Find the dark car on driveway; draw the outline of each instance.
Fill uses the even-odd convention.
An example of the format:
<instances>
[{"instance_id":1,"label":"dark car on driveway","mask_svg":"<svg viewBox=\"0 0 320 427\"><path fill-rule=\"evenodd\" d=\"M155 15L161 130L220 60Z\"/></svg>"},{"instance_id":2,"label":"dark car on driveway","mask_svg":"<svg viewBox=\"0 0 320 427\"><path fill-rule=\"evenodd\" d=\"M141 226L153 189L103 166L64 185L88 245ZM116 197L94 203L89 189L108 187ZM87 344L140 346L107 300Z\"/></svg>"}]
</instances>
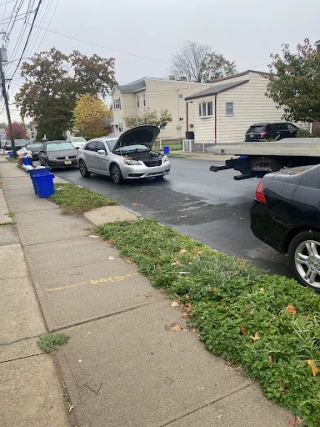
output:
<instances>
[{"instance_id":1,"label":"dark car on driveway","mask_svg":"<svg viewBox=\"0 0 320 427\"><path fill-rule=\"evenodd\" d=\"M70 142L63 140L57 141L50 141L43 143L41 149L39 153L39 161L40 165L45 166L49 166L52 168L60 168L77 167L77 151Z\"/></svg>"},{"instance_id":2,"label":"dark car on driveway","mask_svg":"<svg viewBox=\"0 0 320 427\"><path fill-rule=\"evenodd\" d=\"M290 266L296 279L303 285L309 286L320 292L320 178L320 164L319 166L290 169L266 175L258 186L251 210L251 228L255 236L280 252L288 255Z\"/></svg>"},{"instance_id":3,"label":"dark car on driveway","mask_svg":"<svg viewBox=\"0 0 320 427\"><path fill-rule=\"evenodd\" d=\"M17 151L26 146L28 142L24 139L15 139L14 142L16 151ZM11 140L6 140L5 146L3 147L7 150L9 150L13 147L12 146Z\"/></svg>"},{"instance_id":4,"label":"dark car on driveway","mask_svg":"<svg viewBox=\"0 0 320 427\"><path fill-rule=\"evenodd\" d=\"M275 122L269 123L258 123L254 124L250 127L246 133L245 138L245 142L256 141L261 141L267 139L274 139L278 138L279 139L296 137L299 130L299 128L292 124L287 122Z\"/></svg>"},{"instance_id":5,"label":"dark car on driveway","mask_svg":"<svg viewBox=\"0 0 320 427\"><path fill-rule=\"evenodd\" d=\"M31 143L25 146L27 150L32 152L32 158L33 160L37 160L39 159L39 155L40 149L41 149L43 144L41 143Z\"/></svg>"}]
</instances>

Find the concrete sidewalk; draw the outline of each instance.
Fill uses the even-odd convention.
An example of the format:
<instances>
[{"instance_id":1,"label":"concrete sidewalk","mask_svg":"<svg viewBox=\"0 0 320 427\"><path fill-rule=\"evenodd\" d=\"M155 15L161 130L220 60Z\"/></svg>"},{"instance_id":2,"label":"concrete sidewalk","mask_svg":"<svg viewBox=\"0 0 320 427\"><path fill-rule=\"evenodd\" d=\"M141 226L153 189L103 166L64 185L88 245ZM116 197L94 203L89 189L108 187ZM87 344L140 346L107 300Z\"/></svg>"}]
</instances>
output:
<instances>
[{"instance_id":1,"label":"concrete sidewalk","mask_svg":"<svg viewBox=\"0 0 320 427\"><path fill-rule=\"evenodd\" d=\"M172 307L166 295L153 288L145 277L139 274L137 267L119 258L117 251L94 235L93 224L110 219L134 219L134 215L119 207L112 207L90 212L87 216L64 216L55 204L34 196L29 177L13 165L0 159L0 173L9 208L14 215L19 236L15 242L1 248L11 248L2 269L1 302L8 318L5 334L1 339L4 348L1 378L8 378L0 390L0 412L1 426L66 426L68 421L63 402L69 400L72 406L70 423L79 427L165 427L213 427L270 427L286 427L291 414L263 398L258 385L244 376L241 370L227 366L224 361L208 353L196 334L189 331L174 332L170 328L171 323L183 322L180 311ZM39 354L33 337L45 332L60 330L71 336L69 343L59 350L56 357L57 374L55 375L51 356ZM55 415L54 420L44 417L48 412ZM47 405L43 410L39 403ZM7 409L13 407L15 412Z\"/></svg>"}]
</instances>

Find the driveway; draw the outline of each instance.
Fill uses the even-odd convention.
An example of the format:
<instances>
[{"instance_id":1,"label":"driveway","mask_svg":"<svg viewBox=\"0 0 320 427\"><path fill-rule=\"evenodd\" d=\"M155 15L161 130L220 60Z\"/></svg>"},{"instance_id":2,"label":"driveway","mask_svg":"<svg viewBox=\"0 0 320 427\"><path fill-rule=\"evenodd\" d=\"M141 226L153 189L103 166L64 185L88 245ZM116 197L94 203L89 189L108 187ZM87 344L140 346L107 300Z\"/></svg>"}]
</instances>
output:
<instances>
[{"instance_id":1,"label":"driveway","mask_svg":"<svg viewBox=\"0 0 320 427\"><path fill-rule=\"evenodd\" d=\"M163 182L147 181L126 182L118 186L112 183L109 178L92 174L89 179L82 178L78 170L68 170L54 171L55 175L74 183L83 186L108 197L115 198L120 204L137 212L143 216L151 217L163 224L168 225L181 232L197 239L213 248L231 255L249 260L255 265L275 273L290 276L286 258L267 246L254 237L250 230L250 207L259 181L255 178L236 182L233 178L235 171L226 170L215 173L209 171L212 162L208 161L183 158L171 158L172 172Z\"/></svg>"}]
</instances>

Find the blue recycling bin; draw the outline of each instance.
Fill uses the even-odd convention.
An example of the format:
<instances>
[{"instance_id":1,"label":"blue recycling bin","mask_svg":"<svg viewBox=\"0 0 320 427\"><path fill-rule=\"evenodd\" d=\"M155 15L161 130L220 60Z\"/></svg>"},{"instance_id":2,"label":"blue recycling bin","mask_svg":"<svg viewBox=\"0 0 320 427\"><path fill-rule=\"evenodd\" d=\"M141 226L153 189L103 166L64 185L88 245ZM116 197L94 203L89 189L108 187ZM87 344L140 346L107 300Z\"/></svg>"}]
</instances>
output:
<instances>
[{"instance_id":1,"label":"blue recycling bin","mask_svg":"<svg viewBox=\"0 0 320 427\"><path fill-rule=\"evenodd\" d=\"M23 165L30 165L31 167L32 163L32 159L27 157L23 157L22 160Z\"/></svg>"},{"instance_id":2,"label":"blue recycling bin","mask_svg":"<svg viewBox=\"0 0 320 427\"><path fill-rule=\"evenodd\" d=\"M53 180L55 177L52 173L49 173L45 174L36 174L33 176L33 180L34 178L38 193L39 198L46 198L54 194L54 187Z\"/></svg>"},{"instance_id":3,"label":"blue recycling bin","mask_svg":"<svg viewBox=\"0 0 320 427\"><path fill-rule=\"evenodd\" d=\"M14 158L14 155L12 151L10 151L8 152L9 158Z\"/></svg>"},{"instance_id":4,"label":"blue recycling bin","mask_svg":"<svg viewBox=\"0 0 320 427\"><path fill-rule=\"evenodd\" d=\"M168 146L164 146L163 149L163 153L165 154L169 154L170 150L170 147Z\"/></svg>"},{"instance_id":5,"label":"blue recycling bin","mask_svg":"<svg viewBox=\"0 0 320 427\"><path fill-rule=\"evenodd\" d=\"M28 172L32 181L34 189L36 195L38 195L38 191L37 187L36 182L34 179L35 174L36 175L45 174L49 174L50 172L50 168L48 167L43 168L30 170L28 170Z\"/></svg>"}]
</instances>

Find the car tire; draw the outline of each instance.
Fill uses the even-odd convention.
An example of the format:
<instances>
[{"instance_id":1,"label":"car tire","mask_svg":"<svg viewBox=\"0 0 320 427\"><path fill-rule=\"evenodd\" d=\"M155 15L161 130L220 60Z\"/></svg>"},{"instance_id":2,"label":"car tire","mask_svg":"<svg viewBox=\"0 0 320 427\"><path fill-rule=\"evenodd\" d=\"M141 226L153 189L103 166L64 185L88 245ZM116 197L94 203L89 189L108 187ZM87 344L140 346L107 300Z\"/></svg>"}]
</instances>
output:
<instances>
[{"instance_id":1,"label":"car tire","mask_svg":"<svg viewBox=\"0 0 320 427\"><path fill-rule=\"evenodd\" d=\"M82 176L82 177L87 178L89 178L91 174L88 170L84 161L82 160L80 160L79 163L79 169Z\"/></svg>"},{"instance_id":2,"label":"car tire","mask_svg":"<svg viewBox=\"0 0 320 427\"><path fill-rule=\"evenodd\" d=\"M41 166L44 166L45 168L46 164L46 160L42 157L41 157L39 162Z\"/></svg>"},{"instance_id":3,"label":"car tire","mask_svg":"<svg viewBox=\"0 0 320 427\"><path fill-rule=\"evenodd\" d=\"M123 180L121 171L118 165L114 164L110 166L110 176L112 180L115 184L120 184L122 181Z\"/></svg>"},{"instance_id":4,"label":"car tire","mask_svg":"<svg viewBox=\"0 0 320 427\"><path fill-rule=\"evenodd\" d=\"M304 286L310 287L320 293L320 232L311 230L301 232L294 237L290 243L288 253L290 266L297 281Z\"/></svg>"}]
</instances>

